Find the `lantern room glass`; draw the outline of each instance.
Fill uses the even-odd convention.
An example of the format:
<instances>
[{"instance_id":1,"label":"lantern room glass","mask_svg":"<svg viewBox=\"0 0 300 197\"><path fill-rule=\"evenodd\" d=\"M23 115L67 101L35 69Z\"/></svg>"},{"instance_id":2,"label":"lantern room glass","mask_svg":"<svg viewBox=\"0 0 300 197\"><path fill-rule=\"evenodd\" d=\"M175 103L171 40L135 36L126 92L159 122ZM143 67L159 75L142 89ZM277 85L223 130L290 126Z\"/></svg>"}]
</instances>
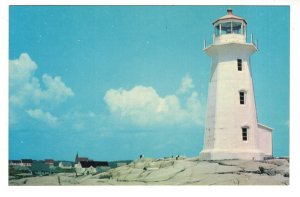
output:
<instances>
[{"instance_id":1,"label":"lantern room glass","mask_svg":"<svg viewBox=\"0 0 300 197\"><path fill-rule=\"evenodd\" d=\"M232 30L231 29L231 22L225 22L227 23L222 23L221 26L221 33L222 35L227 34L231 34Z\"/></svg>"},{"instance_id":2,"label":"lantern room glass","mask_svg":"<svg viewBox=\"0 0 300 197\"><path fill-rule=\"evenodd\" d=\"M215 26L215 36L219 36L220 34L220 25L219 24Z\"/></svg>"},{"instance_id":3,"label":"lantern room glass","mask_svg":"<svg viewBox=\"0 0 300 197\"><path fill-rule=\"evenodd\" d=\"M232 34L236 34L245 35L245 30L246 26L242 22L238 22L230 21L231 22L226 22L218 24L214 26L215 30L215 35L216 37L221 35Z\"/></svg>"},{"instance_id":4,"label":"lantern room glass","mask_svg":"<svg viewBox=\"0 0 300 197\"><path fill-rule=\"evenodd\" d=\"M232 22L232 32L236 34L242 34L242 23L238 22Z\"/></svg>"}]
</instances>

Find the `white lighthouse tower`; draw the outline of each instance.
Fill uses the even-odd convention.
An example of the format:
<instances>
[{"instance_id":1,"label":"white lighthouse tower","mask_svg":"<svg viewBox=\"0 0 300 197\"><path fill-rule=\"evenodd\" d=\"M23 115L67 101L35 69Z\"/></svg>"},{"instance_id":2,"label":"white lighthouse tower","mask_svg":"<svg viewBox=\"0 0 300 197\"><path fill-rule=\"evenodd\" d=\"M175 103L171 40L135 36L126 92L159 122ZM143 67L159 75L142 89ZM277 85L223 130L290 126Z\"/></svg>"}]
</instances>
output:
<instances>
[{"instance_id":1,"label":"white lighthouse tower","mask_svg":"<svg viewBox=\"0 0 300 197\"><path fill-rule=\"evenodd\" d=\"M261 160L272 155L272 129L261 124L258 124L255 101L250 61L250 55L257 51L257 47L253 42L247 43L247 24L246 20L237 16L233 15L232 10L228 9L226 15L213 22L214 32L212 45L204 48L205 53L210 56L212 60L207 103L207 109L205 130L204 143L204 149L200 152L200 157L207 160L230 159Z\"/></svg>"}]
</instances>

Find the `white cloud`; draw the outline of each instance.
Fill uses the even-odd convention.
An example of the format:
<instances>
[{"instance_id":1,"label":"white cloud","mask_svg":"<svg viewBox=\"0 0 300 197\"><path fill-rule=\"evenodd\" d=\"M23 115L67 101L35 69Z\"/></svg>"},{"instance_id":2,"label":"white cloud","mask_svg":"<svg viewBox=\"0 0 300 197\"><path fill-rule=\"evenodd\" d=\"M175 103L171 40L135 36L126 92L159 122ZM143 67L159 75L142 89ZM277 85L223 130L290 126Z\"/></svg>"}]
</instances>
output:
<instances>
[{"instance_id":1,"label":"white cloud","mask_svg":"<svg viewBox=\"0 0 300 197\"><path fill-rule=\"evenodd\" d=\"M200 99L197 92L194 91L190 97L188 98L187 103L187 108L190 113L190 117L193 122L198 125L202 124L202 117L204 113L202 111L204 108L200 101Z\"/></svg>"},{"instance_id":2,"label":"white cloud","mask_svg":"<svg viewBox=\"0 0 300 197\"><path fill-rule=\"evenodd\" d=\"M10 82L13 84L20 82L29 81L37 68L37 66L35 62L31 60L31 59L28 54L24 53L22 53L19 58L20 59L12 60L10 62L9 70L10 78Z\"/></svg>"},{"instance_id":3,"label":"white cloud","mask_svg":"<svg viewBox=\"0 0 300 197\"><path fill-rule=\"evenodd\" d=\"M193 83L192 79L189 75L185 75L182 79L181 84L177 92L180 94L181 93L186 93L193 89L195 87Z\"/></svg>"},{"instance_id":4,"label":"white cloud","mask_svg":"<svg viewBox=\"0 0 300 197\"><path fill-rule=\"evenodd\" d=\"M46 89L47 90L43 91L43 98L46 100L52 100L59 102L63 101L69 97L72 97L74 94L71 88L67 87L61 79L61 77L57 76L53 78L47 74L44 74L42 78L44 83L46 87Z\"/></svg>"},{"instance_id":5,"label":"white cloud","mask_svg":"<svg viewBox=\"0 0 300 197\"><path fill-rule=\"evenodd\" d=\"M50 126L57 126L58 124L58 118L52 115L51 113L42 111L41 109L36 109L32 110L26 110L27 114L33 118L41 121L44 122Z\"/></svg>"},{"instance_id":6,"label":"white cloud","mask_svg":"<svg viewBox=\"0 0 300 197\"><path fill-rule=\"evenodd\" d=\"M10 97L10 103L15 106L25 106L28 104L37 104L41 101L46 101L52 103L59 103L74 95L72 89L66 86L59 76L53 77L53 79L50 75L46 74L43 75L42 80L45 87L43 90L41 87L39 79L34 76L37 65L34 61L32 61L29 55L23 52L18 59L9 61L9 75Z\"/></svg>"},{"instance_id":7,"label":"white cloud","mask_svg":"<svg viewBox=\"0 0 300 197\"><path fill-rule=\"evenodd\" d=\"M112 89L108 90L105 95L104 99L110 111L114 116L123 120L129 121L135 124L140 126L157 125L172 125L176 124L189 125L200 125L201 123L200 115L202 107L196 92L193 92L191 96L187 100L185 108L181 106L180 101L178 97L174 95L169 95L164 97L160 97L157 93L152 87L137 86L130 90L118 89L119 90Z\"/></svg>"},{"instance_id":8,"label":"white cloud","mask_svg":"<svg viewBox=\"0 0 300 197\"><path fill-rule=\"evenodd\" d=\"M35 75L35 71L37 70L38 66L30 57L27 53L22 53L18 59L12 60L9 61L9 91L10 113L10 123L14 124L18 122L20 118L14 117L18 114L14 111L22 112L26 111L32 118L35 118L53 125L57 120L57 118L53 116L48 112L41 111L50 104L58 104L75 95L71 88L66 86L65 84L59 76L52 77L47 74L43 74L41 82ZM40 110L25 110L28 109L32 109L37 108ZM43 117L39 118L35 115L39 114ZM42 82L43 87L40 86Z\"/></svg>"}]
</instances>

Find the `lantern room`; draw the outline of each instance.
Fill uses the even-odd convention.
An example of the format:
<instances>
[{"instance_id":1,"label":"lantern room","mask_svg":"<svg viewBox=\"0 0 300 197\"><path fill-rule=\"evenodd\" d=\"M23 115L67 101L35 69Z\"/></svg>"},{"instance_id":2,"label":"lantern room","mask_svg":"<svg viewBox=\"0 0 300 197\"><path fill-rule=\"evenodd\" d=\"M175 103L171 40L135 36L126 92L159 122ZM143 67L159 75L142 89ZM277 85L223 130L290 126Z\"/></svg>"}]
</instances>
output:
<instances>
[{"instance_id":1,"label":"lantern room","mask_svg":"<svg viewBox=\"0 0 300 197\"><path fill-rule=\"evenodd\" d=\"M213 38L214 40L214 44L233 43L237 42L238 43L245 43L246 41L246 29L247 23L244 19L234 15L233 16L232 9L228 9L227 11L227 15L224 16L218 19L214 22L213 21L214 31Z\"/></svg>"}]
</instances>

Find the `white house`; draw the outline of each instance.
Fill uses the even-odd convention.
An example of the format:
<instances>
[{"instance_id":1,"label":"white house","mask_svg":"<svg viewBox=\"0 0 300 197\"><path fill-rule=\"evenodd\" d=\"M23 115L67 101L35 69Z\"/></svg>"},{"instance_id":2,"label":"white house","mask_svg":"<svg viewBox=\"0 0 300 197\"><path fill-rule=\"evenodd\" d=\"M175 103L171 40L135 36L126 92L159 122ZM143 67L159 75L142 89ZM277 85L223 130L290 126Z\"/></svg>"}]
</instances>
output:
<instances>
[{"instance_id":1,"label":"white house","mask_svg":"<svg viewBox=\"0 0 300 197\"><path fill-rule=\"evenodd\" d=\"M71 169L72 167L72 166L71 162L64 161L60 161L62 162L59 162L58 168L59 167L63 169Z\"/></svg>"},{"instance_id":2,"label":"white house","mask_svg":"<svg viewBox=\"0 0 300 197\"><path fill-rule=\"evenodd\" d=\"M94 174L99 172L103 172L109 169L110 169L108 162L104 161L94 161L88 160L90 161L79 161L78 164L75 164L75 170L77 174L83 174L87 175L88 174Z\"/></svg>"},{"instance_id":3,"label":"white house","mask_svg":"<svg viewBox=\"0 0 300 197\"><path fill-rule=\"evenodd\" d=\"M208 91L207 107L205 128L204 147L200 154L201 158L207 160L230 159L261 160L272 155L272 129L268 127L258 123L250 61L250 56L257 51L257 46L253 43L252 38L250 43L247 42L247 24L246 20L232 14L232 10L228 9L226 15L213 22L214 31L213 38L213 43L209 46L204 48L204 52L211 57L211 72Z\"/></svg>"},{"instance_id":4,"label":"white house","mask_svg":"<svg viewBox=\"0 0 300 197\"><path fill-rule=\"evenodd\" d=\"M21 166L25 166L30 167L32 166L33 160L31 159L21 159Z\"/></svg>"},{"instance_id":5,"label":"white house","mask_svg":"<svg viewBox=\"0 0 300 197\"><path fill-rule=\"evenodd\" d=\"M9 160L9 165L12 166L21 166L21 160Z\"/></svg>"}]
</instances>

